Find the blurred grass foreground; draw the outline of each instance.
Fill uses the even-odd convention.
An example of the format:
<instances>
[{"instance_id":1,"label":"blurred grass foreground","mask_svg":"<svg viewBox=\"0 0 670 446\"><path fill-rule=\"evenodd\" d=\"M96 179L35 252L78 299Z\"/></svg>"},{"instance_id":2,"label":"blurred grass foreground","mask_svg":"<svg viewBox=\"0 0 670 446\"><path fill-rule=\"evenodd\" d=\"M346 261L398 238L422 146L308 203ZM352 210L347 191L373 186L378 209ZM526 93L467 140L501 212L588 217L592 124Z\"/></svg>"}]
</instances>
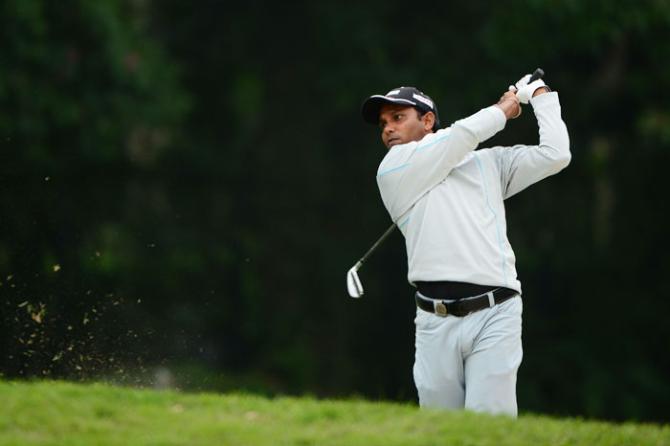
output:
<instances>
[{"instance_id":1,"label":"blurred grass foreground","mask_svg":"<svg viewBox=\"0 0 670 446\"><path fill-rule=\"evenodd\" d=\"M266 445L433 445L437 444L498 445L670 445L670 426L627 423L621 424L543 417L527 414L516 420L464 412L420 411L413 405L358 400L340 401L305 398L269 398L240 394L195 394L116 387L102 384L76 384L53 381L0 382L3 403L0 407L0 444L41 445L47 444L90 445Z\"/></svg>"}]
</instances>

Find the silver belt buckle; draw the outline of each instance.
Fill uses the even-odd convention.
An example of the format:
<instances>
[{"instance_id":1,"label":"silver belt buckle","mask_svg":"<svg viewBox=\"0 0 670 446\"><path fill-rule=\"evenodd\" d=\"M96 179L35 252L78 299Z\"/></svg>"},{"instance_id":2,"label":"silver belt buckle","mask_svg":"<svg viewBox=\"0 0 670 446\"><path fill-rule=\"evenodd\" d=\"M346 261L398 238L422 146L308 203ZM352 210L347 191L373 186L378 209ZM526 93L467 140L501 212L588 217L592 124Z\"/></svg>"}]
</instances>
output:
<instances>
[{"instance_id":1,"label":"silver belt buckle","mask_svg":"<svg viewBox=\"0 0 670 446\"><path fill-rule=\"evenodd\" d=\"M436 301L435 300L434 305L435 314L442 317L446 317L448 315L447 306L441 301Z\"/></svg>"}]
</instances>

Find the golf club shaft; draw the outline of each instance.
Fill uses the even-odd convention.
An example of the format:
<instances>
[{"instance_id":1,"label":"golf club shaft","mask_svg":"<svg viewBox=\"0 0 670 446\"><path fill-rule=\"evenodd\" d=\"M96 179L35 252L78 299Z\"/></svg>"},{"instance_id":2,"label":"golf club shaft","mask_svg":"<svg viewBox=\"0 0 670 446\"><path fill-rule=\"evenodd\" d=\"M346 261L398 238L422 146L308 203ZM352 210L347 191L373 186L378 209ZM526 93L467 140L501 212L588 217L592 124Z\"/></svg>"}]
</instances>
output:
<instances>
[{"instance_id":1,"label":"golf club shaft","mask_svg":"<svg viewBox=\"0 0 670 446\"><path fill-rule=\"evenodd\" d=\"M396 224L394 222L384 233L361 258L358 263L362 265L377 248L394 230L396 228Z\"/></svg>"}]
</instances>

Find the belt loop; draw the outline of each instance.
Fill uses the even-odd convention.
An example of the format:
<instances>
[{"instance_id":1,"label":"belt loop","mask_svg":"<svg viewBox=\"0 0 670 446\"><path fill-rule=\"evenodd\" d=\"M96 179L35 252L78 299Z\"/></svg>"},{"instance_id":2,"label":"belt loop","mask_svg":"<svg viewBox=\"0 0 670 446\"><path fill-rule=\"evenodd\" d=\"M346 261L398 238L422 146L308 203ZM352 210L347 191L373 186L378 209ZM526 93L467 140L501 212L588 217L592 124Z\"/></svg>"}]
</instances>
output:
<instances>
[{"instance_id":1,"label":"belt loop","mask_svg":"<svg viewBox=\"0 0 670 446\"><path fill-rule=\"evenodd\" d=\"M494 296L492 291L489 291L487 294L489 302L489 307L493 307L495 304Z\"/></svg>"}]
</instances>

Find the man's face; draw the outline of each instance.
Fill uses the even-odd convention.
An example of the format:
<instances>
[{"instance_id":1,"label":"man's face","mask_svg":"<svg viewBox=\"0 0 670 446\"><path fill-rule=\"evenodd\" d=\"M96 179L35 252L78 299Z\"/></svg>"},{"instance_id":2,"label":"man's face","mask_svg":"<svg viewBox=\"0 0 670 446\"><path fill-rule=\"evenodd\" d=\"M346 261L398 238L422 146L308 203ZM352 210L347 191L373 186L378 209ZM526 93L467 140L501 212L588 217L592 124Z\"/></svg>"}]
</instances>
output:
<instances>
[{"instance_id":1,"label":"man's face","mask_svg":"<svg viewBox=\"0 0 670 446\"><path fill-rule=\"evenodd\" d=\"M383 143L389 149L395 145L421 140L425 135L432 132L432 128L434 121L434 115L430 112L426 113L420 119L418 111L414 108L395 104L383 104L380 110L379 119L379 123Z\"/></svg>"}]
</instances>

